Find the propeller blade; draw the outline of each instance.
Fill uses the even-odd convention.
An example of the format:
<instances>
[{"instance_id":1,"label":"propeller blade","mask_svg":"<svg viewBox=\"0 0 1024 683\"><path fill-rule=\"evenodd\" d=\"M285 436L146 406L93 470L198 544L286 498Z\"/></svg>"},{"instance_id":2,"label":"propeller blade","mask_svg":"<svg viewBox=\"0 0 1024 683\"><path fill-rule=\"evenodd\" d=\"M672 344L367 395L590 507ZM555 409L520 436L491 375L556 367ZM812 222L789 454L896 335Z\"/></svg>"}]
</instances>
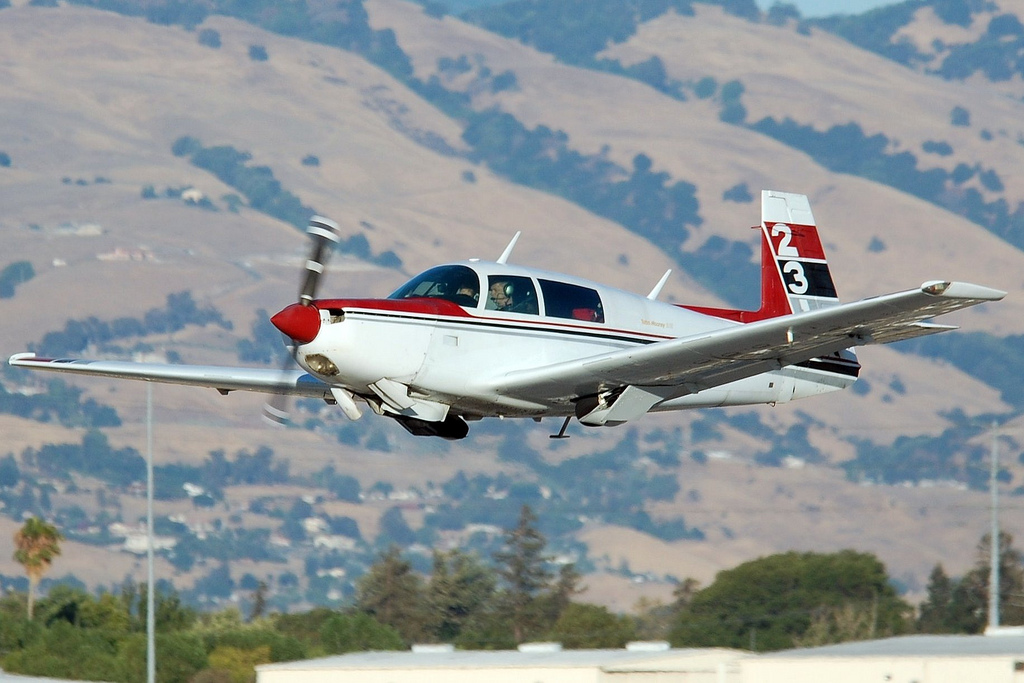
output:
<instances>
[{"instance_id":1,"label":"propeller blade","mask_svg":"<svg viewBox=\"0 0 1024 683\"><path fill-rule=\"evenodd\" d=\"M264 404L262 411L264 420L278 426L287 426L290 422L290 396L283 394L272 394ZM294 343L285 340L288 353L283 359L280 370L283 378L292 365L297 365L296 355L297 349Z\"/></svg>"},{"instance_id":2,"label":"propeller blade","mask_svg":"<svg viewBox=\"0 0 1024 683\"><path fill-rule=\"evenodd\" d=\"M287 397L282 394L274 394L271 399L264 403L263 410L263 416L265 420L273 424L282 426L287 425L290 421L290 415L287 408Z\"/></svg>"},{"instance_id":3,"label":"propeller blade","mask_svg":"<svg viewBox=\"0 0 1024 683\"><path fill-rule=\"evenodd\" d=\"M340 240L339 225L333 221L321 216L313 216L310 220L307 230L312 242L309 256L305 265L305 273L300 287L298 304L292 304L271 318L271 322L291 340L290 352L281 369L283 375L292 364L296 364L297 344L308 343L315 338L320 326L319 312L313 306L320 278L335 246ZM264 404L263 415L266 420L277 425L285 425L290 422L289 397L284 394L275 394Z\"/></svg>"},{"instance_id":4,"label":"propeller blade","mask_svg":"<svg viewBox=\"0 0 1024 683\"><path fill-rule=\"evenodd\" d=\"M335 245L340 241L339 227L337 223L321 216L312 216L307 231L312 241L311 251L305 265L305 275L299 291L299 303L305 306L309 306L315 298L320 278L324 271L327 263Z\"/></svg>"}]
</instances>

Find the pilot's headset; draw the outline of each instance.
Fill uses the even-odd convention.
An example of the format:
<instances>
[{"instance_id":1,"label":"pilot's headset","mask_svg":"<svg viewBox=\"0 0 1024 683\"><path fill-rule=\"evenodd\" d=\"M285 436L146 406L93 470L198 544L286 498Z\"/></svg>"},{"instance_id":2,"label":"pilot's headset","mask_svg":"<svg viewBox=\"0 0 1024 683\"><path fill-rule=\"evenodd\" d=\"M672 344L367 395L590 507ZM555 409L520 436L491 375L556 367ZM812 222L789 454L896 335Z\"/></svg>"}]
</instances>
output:
<instances>
[{"instance_id":1,"label":"pilot's headset","mask_svg":"<svg viewBox=\"0 0 1024 683\"><path fill-rule=\"evenodd\" d=\"M507 282L503 288L504 293L506 297L512 298L515 291L514 285L510 282Z\"/></svg>"}]
</instances>

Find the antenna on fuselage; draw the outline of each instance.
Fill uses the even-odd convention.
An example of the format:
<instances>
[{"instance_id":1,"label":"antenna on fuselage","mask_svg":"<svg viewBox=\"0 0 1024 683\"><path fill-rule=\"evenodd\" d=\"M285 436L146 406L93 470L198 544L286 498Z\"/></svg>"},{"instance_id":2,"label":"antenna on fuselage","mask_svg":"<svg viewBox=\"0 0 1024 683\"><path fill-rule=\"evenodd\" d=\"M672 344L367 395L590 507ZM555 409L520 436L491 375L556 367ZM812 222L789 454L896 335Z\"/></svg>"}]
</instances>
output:
<instances>
[{"instance_id":1,"label":"antenna on fuselage","mask_svg":"<svg viewBox=\"0 0 1024 683\"><path fill-rule=\"evenodd\" d=\"M673 270L669 269L665 273L660 280L647 296L648 299L652 300L656 300L662 289L666 283Z\"/></svg>"},{"instance_id":2,"label":"antenna on fuselage","mask_svg":"<svg viewBox=\"0 0 1024 683\"><path fill-rule=\"evenodd\" d=\"M521 231L517 231L502 254L497 260L496 263L501 264L505 264L516 244L521 234Z\"/></svg>"}]
</instances>

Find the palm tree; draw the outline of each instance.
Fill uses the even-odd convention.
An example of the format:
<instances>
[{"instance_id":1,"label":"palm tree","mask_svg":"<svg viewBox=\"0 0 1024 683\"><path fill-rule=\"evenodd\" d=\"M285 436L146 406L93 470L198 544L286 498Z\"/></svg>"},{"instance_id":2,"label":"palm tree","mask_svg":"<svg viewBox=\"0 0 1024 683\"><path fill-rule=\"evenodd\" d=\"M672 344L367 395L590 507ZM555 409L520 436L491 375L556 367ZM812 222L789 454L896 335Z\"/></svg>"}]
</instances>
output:
<instances>
[{"instance_id":1,"label":"palm tree","mask_svg":"<svg viewBox=\"0 0 1024 683\"><path fill-rule=\"evenodd\" d=\"M14 536L16 550L13 558L24 567L29 580L28 603L28 620L33 618L35 591L42 577L48 570L54 558L61 554L60 543L64 538L56 527L36 517L30 517Z\"/></svg>"}]
</instances>

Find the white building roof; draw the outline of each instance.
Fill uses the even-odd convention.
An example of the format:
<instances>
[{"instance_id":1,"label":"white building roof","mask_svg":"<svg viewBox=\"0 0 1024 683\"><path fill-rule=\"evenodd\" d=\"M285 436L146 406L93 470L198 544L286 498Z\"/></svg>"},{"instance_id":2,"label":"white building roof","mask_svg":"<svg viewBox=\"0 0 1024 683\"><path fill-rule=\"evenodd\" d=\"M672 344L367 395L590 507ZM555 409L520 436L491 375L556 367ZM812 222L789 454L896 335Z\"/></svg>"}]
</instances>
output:
<instances>
[{"instance_id":1,"label":"white building roof","mask_svg":"<svg viewBox=\"0 0 1024 683\"><path fill-rule=\"evenodd\" d=\"M12 674L0 669L0 683L78 683L65 679L60 679Z\"/></svg>"},{"instance_id":2,"label":"white building roof","mask_svg":"<svg viewBox=\"0 0 1024 683\"><path fill-rule=\"evenodd\" d=\"M761 655L766 658L849 657L901 656L918 657L1024 656L1024 635L1000 635L994 636L972 635L909 635L871 641L851 642L826 646L782 651Z\"/></svg>"},{"instance_id":3,"label":"white building roof","mask_svg":"<svg viewBox=\"0 0 1024 683\"><path fill-rule=\"evenodd\" d=\"M682 671L705 665L713 666L719 662L730 661L749 655L737 650L713 648L709 649L673 649L659 652L641 651L629 651L622 649L572 650L533 652L522 652L517 650L432 652L390 651L352 653L309 660L262 665L257 667L258 672L294 672L320 670L421 669L436 669L580 668L585 667L617 672L632 671Z\"/></svg>"}]
</instances>

